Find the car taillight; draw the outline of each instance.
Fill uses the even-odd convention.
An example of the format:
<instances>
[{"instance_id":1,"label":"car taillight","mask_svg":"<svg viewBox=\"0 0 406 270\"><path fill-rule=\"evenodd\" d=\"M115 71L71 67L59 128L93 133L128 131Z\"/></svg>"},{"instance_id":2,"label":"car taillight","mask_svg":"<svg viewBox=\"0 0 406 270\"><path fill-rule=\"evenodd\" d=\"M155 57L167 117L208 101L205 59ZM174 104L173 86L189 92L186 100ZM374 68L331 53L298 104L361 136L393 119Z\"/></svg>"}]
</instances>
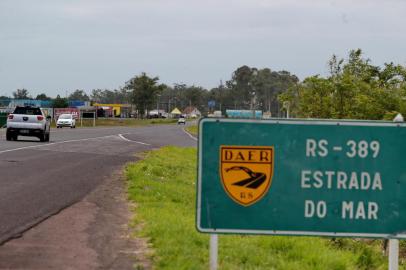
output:
<instances>
[{"instance_id":1,"label":"car taillight","mask_svg":"<svg viewBox=\"0 0 406 270\"><path fill-rule=\"evenodd\" d=\"M37 120L40 121L41 121L45 118L42 116L37 116Z\"/></svg>"},{"instance_id":2,"label":"car taillight","mask_svg":"<svg viewBox=\"0 0 406 270\"><path fill-rule=\"evenodd\" d=\"M14 115L10 114L8 117L8 119L13 119L14 117Z\"/></svg>"}]
</instances>

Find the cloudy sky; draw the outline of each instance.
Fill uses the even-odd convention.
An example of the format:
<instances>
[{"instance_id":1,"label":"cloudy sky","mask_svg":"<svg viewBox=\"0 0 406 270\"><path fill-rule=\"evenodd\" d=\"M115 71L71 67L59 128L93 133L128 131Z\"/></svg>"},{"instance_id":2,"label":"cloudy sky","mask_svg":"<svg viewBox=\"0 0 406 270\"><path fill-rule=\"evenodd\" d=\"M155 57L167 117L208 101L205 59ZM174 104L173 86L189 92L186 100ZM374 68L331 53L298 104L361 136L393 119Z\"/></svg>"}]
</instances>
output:
<instances>
[{"instance_id":1,"label":"cloudy sky","mask_svg":"<svg viewBox=\"0 0 406 270\"><path fill-rule=\"evenodd\" d=\"M235 69L244 64L260 68L268 67L274 70L287 70L297 75L302 79L309 75L326 74L326 64L332 53L343 57L351 49L362 48L374 64L380 65L387 62L406 64L406 0L296 0L86 0L0 0L0 95L9 95L18 88L26 88L34 95L43 92L53 96L79 89L107 88L112 89L122 86L129 78L144 71L151 75L158 76L164 84L183 83L199 85L209 88L216 86L220 80L228 80Z\"/></svg>"}]
</instances>

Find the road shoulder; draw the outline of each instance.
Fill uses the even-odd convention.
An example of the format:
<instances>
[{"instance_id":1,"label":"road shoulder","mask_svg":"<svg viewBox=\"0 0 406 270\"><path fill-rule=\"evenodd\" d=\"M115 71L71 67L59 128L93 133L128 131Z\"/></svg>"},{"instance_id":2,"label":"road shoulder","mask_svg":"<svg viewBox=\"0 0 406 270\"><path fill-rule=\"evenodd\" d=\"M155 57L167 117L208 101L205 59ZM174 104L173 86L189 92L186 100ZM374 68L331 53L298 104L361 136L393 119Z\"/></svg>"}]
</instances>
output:
<instances>
[{"instance_id":1,"label":"road shoulder","mask_svg":"<svg viewBox=\"0 0 406 270\"><path fill-rule=\"evenodd\" d=\"M136 264L142 269L149 269L150 265L145 252L147 248L146 241L131 237L129 225L131 218L130 205L127 200L125 179L121 169L107 179L92 192L79 202L65 209L24 233L20 238L14 239L0 246L0 269L133 269Z\"/></svg>"}]
</instances>

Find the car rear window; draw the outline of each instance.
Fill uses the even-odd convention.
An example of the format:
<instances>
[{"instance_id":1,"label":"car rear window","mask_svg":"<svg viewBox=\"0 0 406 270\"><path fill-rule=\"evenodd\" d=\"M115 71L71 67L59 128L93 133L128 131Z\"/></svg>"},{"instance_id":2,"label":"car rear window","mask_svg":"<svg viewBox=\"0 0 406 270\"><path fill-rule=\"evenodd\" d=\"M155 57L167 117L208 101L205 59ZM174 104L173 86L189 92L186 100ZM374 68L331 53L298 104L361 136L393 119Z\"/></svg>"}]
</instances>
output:
<instances>
[{"instance_id":1,"label":"car rear window","mask_svg":"<svg viewBox=\"0 0 406 270\"><path fill-rule=\"evenodd\" d=\"M16 107L13 114L18 114L35 115L42 115L40 108L24 107Z\"/></svg>"}]
</instances>

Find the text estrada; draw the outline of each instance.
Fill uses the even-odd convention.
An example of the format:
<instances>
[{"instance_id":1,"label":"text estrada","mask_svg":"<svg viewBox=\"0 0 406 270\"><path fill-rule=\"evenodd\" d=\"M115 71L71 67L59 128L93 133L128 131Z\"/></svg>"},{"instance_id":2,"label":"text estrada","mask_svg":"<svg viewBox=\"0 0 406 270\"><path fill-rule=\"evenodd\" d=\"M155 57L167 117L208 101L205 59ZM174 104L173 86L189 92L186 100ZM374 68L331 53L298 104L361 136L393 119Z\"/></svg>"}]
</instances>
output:
<instances>
[{"instance_id":1,"label":"text estrada","mask_svg":"<svg viewBox=\"0 0 406 270\"><path fill-rule=\"evenodd\" d=\"M302 170L301 175L301 189L308 189L313 188L317 189L358 190L382 190L382 183L381 176L379 172L372 173L366 172L352 172L348 173L341 171L320 171Z\"/></svg>"}]
</instances>

